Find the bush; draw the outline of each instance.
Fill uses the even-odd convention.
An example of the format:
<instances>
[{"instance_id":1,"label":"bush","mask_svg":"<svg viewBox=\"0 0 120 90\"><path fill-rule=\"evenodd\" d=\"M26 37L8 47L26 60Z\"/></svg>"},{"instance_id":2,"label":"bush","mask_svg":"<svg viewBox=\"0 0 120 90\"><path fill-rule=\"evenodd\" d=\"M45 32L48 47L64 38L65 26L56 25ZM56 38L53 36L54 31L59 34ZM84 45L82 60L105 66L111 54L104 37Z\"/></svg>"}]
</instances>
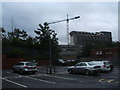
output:
<instances>
[{"instance_id":1,"label":"bush","mask_svg":"<svg viewBox=\"0 0 120 90\"><path fill-rule=\"evenodd\" d=\"M7 57L12 58L20 58L25 56L25 54L22 50L18 49L13 49L13 50L7 53Z\"/></svg>"}]
</instances>

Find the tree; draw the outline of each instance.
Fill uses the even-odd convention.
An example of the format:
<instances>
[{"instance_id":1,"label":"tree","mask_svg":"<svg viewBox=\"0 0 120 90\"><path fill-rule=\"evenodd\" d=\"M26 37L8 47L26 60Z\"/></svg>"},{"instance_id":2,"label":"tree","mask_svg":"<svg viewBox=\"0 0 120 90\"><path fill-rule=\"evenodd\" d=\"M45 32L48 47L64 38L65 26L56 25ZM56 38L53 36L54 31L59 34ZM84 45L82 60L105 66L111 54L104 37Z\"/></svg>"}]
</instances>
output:
<instances>
[{"instance_id":1,"label":"tree","mask_svg":"<svg viewBox=\"0 0 120 90\"><path fill-rule=\"evenodd\" d=\"M26 40L26 44L27 48L33 48L33 38L29 36L28 37Z\"/></svg>"},{"instance_id":2,"label":"tree","mask_svg":"<svg viewBox=\"0 0 120 90\"><path fill-rule=\"evenodd\" d=\"M27 32L23 30L21 32L21 36L23 40L26 40L28 36Z\"/></svg>"},{"instance_id":3,"label":"tree","mask_svg":"<svg viewBox=\"0 0 120 90\"><path fill-rule=\"evenodd\" d=\"M57 35L54 30L50 29L50 28L47 23L46 21L44 24L44 25L39 24L39 28L36 29L38 30L33 31L38 35L36 36L38 43L39 41L40 46L40 50L43 51L45 51L49 53L50 55L50 48L51 50L52 55L52 59L54 59L54 60L58 58L59 53L58 44L58 40Z\"/></svg>"},{"instance_id":4,"label":"tree","mask_svg":"<svg viewBox=\"0 0 120 90\"><path fill-rule=\"evenodd\" d=\"M90 57L90 50L94 49L93 48L93 44L89 43L90 44L86 44L83 48L83 51L82 56L85 57Z\"/></svg>"},{"instance_id":5,"label":"tree","mask_svg":"<svg viewBox=\"0 0 120 90\"><path fill-rule=\"evenodd\" d=\"M3 26L2 28L0 28L2 32L2 45L6 46L8 42L7 37L6 31Z\"/></svg>"},{"instance_id":6,"label":"tree","mask_svg":"<svg viewBox=\"0 0 120 90\"><path fill-rule=\"evenodd\" d=\"M4 27L2 27L2 39L6 39L7 35L6 34L6 29L5 31Z\"/></svg>"}]
</instances>

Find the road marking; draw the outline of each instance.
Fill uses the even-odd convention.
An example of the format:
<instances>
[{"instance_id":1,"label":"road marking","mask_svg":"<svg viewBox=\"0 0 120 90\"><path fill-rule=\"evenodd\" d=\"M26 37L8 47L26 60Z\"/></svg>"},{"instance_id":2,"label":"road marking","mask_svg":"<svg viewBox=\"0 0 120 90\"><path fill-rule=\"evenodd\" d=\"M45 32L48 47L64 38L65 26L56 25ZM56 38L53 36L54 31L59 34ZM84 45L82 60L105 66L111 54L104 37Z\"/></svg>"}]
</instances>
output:
<instances>
[{"instance_id":1,"label":"road marking","mask_svg":"<svg viewBox=\"0 0 120 90\"><path fill-rule=\"evenodd\" d=\"M18 78L24 77L29 78L34 80L38 80L44 82L55 84L57 83L49 81L46 80L38 79L27 76L23 76L19 75L19 77L17 73L16 75L15 73L13 74L18 76ZM12 74L10 72L7 73ZM35 76L37 76L36 74Z\"/></svg>"},{"instance_id":2,"label":"road marking","mask_svg":"<svg viewBox=\"0 0 120 90\"><path fill-rule=\"evenodd\" d=\"M29 75L32 76L45 76L57 78L70 80L77 80L75 79L67 78L58 76L54 76L46 74L39 74L35 75Z\"/></svg>"},{"instance_id":3,"label":"road marking","mask_svg":"<svg viewBox=\"0 0 120 90\"><path fill-rule=\"evenodd\" d=\"M33 75L28 75L32 77L37 76L44 76L41 74L37 74Z\"/></svg>"},{"instance_id":4,"label":"road marking","mask_svg":"<svg viewBox=\"0 0 120 90\"><path fill-rule=\"evenodd\" d=\"M104 79L100 79L99 82L106 82L110 83L114 81L114 79L107 80L103 78Z\"/></svg>"},{"instance_id":5,"label":"road marking","mask_svg":"<svg viewBox=\"0 0 120 90\"><path fill-rule=\"evenodd\" d=\"M107 82L110 83L114 81L114 79L110 79L112 80L108 80Z\"/></svg>"},{"instance_id":6,"label":"road marking","mask_svg":"<svg viewBox=\"0 0 120 90\"><path fill-rule=\"evenodd\" d=\"M7 79L8 78L21 78L21 76L6 76L8 77L3 77Z\"/></svg>"},{"instance_id":7,"label":"road marking","mask_svg":"<svg viewBox=\"0 0 120 90\"><path fill-rule=\"evenodd\" d=\"M103 78L98 81L100 82L104 82L106 80Z\"/></svg>"},{"instance_id":8,"label":"road marking","mask_svg":"<svg viewBox=\"0 0 120 90\"><path fill-rule=\"evenodd\" d=\"M35 75L29 75L34 77L35 76L44 76L57 78L69 80L77 80L75 79L67 78L58 76L54 76L46 74L39 74Z\"/></svg>"},{"instance_id":9,"label":"road marking","mask_svg":"<svg viewBox=\"0 0 120 90\"><path fill-rule=\"evenodd\" d=\"M53 84L57 84L54 82L48 81L46 80L38 79L26 76L23 77L30 78L31 79L40 81L49 83Z\"/></svg>"},{"instance_id":10,"label":"road marking","mask_svg":"<svg viewBox=\"0 0 120 90\"><path fill-rule=\"evenodd\" d=\"M9 82L17 85L22 87L27 88L27 86L20 84L16 82L14 82L10 80L3 78L0 77L2 79Z\"/></svg>"},{"instance_id":11,"label":"road marking","mask_svg":"<svg viewBox=\"0 0 120 90\"><path fill-rule=\"evenodd\" d=\"M71 80L75 80L77 79L65 78L65 77L53 76L45 74L45 76L53 77L63 79Z\"/></svg>"}]
</instances>

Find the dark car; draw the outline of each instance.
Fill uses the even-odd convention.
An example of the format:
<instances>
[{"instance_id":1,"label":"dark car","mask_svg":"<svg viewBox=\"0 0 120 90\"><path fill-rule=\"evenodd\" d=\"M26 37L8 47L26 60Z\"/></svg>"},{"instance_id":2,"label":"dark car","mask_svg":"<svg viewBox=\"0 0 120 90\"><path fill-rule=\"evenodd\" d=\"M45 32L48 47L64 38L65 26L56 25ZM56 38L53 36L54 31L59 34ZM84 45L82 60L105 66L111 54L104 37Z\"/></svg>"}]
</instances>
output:
<instances>
[{"instance_id":1,"label":"dark car","mask_svg":"<svg viewBox=\"0 0 120 90\"><path fill-rule=\"evenodd\" d=\"M28 72L26 73L30 72L34 74L36 73L37 69L36 65L30 61L21 61L19 62L12 67L14 73L15 72L19 72L21 74L25 73Z\"/></svg>"}]
</instances>

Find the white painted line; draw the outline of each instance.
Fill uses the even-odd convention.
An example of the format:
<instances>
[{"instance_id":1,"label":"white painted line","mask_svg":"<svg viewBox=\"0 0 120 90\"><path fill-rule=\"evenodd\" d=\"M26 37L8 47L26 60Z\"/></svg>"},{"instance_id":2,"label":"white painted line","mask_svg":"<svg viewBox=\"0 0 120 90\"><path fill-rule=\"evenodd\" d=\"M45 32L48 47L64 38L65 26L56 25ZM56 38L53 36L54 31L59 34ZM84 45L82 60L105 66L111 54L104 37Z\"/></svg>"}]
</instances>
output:
<instances>
[{"instance_id":1,"label":"white painted line","mask_svg":"<svg viewBox=\"0 0 120 90\"><path fill-rule=\"evenodd\" d=\"M57 78L70 80L77 80L75 79L69 78L57 76L54 76L46 74L39 74L35 75L30 75L33 76L45 76Z\"/></svg>"},{"instance_id":2,"label":"white painted line","mask_svg":"<svg viewBox=\"0 0 120 90\"><path fill-rule=\"evenodd\" d=\"M114 79L110 79L112 80L108 80L107 82L110 83L114 81Z\"/></svg>"},{"instance_id":3,"label":"white painted line","mask_svg":"<svg viewBox=\"0 0 120 90\"><path fill-rule=\"evenodd\" d=\"M6 76L8 77L3 77L7 79L10 78L22 78L18 76Z\"/></svg>"},{"instance_id":4,"label":"white painted line","mask_svg":"<svg viewBox=\"0 0 120 90\"><path fill-rule=\"evenodd\" d=\"M98 81L100 82L104 82L106 80L103 78Z\"/></svg>"},{"instance_id":5,"label":"white painted line","mask_svg":"<svg viewBox=\"0 0 120 90\"><path fill-rule=\"evenodd\" d=\"M17 85L22 87L27 88L27 86L17 83L7 79L3 78L0 77L2 79L9 82Z\"/></svg>"},{"instance_id":6,"label":"white painted line","mask_svg":"<svg viewBox=\"0 0 120 90\"><path fill-rule=\"evenodd\" d=\"M114 79L107 80L103 78L104 79L100 79L99 82L106 82L110 83L114 81Z\"/></svg>"},{"instance_id":7,"label":"white painted line","mask_svg":"<svg viewBox=\"0 0 120 90\"><path fill-rule=\"evenodd\" d=\"M69 80L77 80L75 79L69 78L57 76L53 76L45 74L47 75L44 76L47 76L57 78Z\"/></svg>"},{"instance_id":8,"label":"white painted line","mask_svg":"<svg viewBox=\"0 0 120 90\"><path fill-rule=\"evenodd\" d=\"M40 81L49 83L53 84L57 84L54 82L48 81L46 80L38 79L26 76L23 77L30 78L31 79Z\"/></svg>"},{"instance_id":9,"label":"white painted line","mask_svg":"<svg viewBox=\"0 0 120 90\"><path fill-rule=\"evenodd\" d=\"M42 80L42 79L36 79L36 78L33 78L28 76L22 76L14 73L14 75L17 75L18 76L18 78L21 78L21 77L26 77L26 78L29 78L34 80L38 80L44 82L55 84L55 82L51 82L52 81ZM38 74L38 75L33 75L33 76L37 76L42 74ZM10 72L7 73L12 74ZM31 76L32 76L32 75ZM43 76L43 75L42 75Z\"/></svg>"}]
</instances>

